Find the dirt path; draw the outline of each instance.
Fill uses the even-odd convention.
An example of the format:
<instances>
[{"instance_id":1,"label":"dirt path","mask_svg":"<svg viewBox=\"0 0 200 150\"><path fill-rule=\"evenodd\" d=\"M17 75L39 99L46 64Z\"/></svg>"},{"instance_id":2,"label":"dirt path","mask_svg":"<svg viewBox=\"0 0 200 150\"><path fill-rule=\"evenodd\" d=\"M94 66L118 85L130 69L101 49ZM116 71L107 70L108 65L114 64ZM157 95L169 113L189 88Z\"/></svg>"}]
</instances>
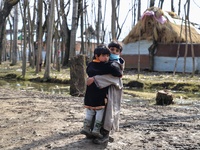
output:
<instances>
[{"instance_id":1,"label":"dirt path","mask_svg":"<svg viewBox=\"0 0 200 150\"><path fill-rule=\"evenodd\" d=\"M143 106L127 103L123 103L122 106L120 126L120 132L116 132L112 136L116 140L112 143L108 143L107 147L104 145L96 145L79 133L82 126L82 120L84 116L84 110L81 105L82 103L82 98L74 97L67 97L60 95L53 95L30 91L16 91L9 89L0 88L0 135L0 150L45 150L49 149L56 150L92 150L96 149L119 150L136 150L171 149L169 150L178 149L200 149L200 106L197 105L189 107L167 106L149 106L145 105Z\"/></svg>"}]
</instances>

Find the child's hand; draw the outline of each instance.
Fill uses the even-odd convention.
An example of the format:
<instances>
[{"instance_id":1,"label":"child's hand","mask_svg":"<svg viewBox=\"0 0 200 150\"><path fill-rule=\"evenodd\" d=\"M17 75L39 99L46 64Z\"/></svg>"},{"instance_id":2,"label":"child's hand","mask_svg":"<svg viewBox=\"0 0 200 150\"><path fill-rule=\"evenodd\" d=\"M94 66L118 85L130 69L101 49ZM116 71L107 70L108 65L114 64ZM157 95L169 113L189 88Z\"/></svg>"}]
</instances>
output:
<instances>
[{"instance_id":1,"label":"child's hand","mask_svg":"<svg viewBox=\"0 0 200 150\"><path fill-rule=\"evenodd\" d=\"M94 82L94 78L93 77L89 77L88 79L87 77L87 84L88 86L92 84Z\"/></svg>"}]
</instances>

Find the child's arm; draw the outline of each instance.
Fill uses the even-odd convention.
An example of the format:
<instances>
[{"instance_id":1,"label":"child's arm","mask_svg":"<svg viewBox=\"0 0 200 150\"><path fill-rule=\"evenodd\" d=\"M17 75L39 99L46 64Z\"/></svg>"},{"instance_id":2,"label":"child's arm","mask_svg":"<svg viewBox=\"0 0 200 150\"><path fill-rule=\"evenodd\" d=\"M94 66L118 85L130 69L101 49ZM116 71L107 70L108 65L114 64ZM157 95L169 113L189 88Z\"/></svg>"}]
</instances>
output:
<instances>
[{"instance_id":1,"label":"child's arm","mask_svg":"<svg viewBox=\"0 0 200 150\"><path fill-rule=\"evenodd\" d=\"M95 83L97 87L101 89L102 88L112 85L114 85L120 89L123 87L122 79L118 77L115 77L110 74L105 74L107 75L98 75L94 76L92 80L94 80Z\"/></svg>"},{"instance_id":2,"label":"child's arm","mask_svg":"<svg viewBox=\"0 0 200 150\"><path fill-rule=\"evenodd\" d=\"M89 77L87 80L87 86L89 86L93 83L95 83L97 87L101 89L102 88L104 88L111 85L114 85L120 89L123 87L122 79L118 77L116 77L110 74L106 74L104 75L97 75L93 77Z\"/></svg>"},{"instance_id":3,"label":"child's arm","mask_svg":"<svg viewBox=\"0 0 200 150\"><path fill-rule=\"evenodd\" d=\"M123 73L123 71L120 64L119 63L114 61L115 62L109 62L109 64L110 64L108 69L110 74L116 77L122 77Z\"/></svg>"}]
</instances>

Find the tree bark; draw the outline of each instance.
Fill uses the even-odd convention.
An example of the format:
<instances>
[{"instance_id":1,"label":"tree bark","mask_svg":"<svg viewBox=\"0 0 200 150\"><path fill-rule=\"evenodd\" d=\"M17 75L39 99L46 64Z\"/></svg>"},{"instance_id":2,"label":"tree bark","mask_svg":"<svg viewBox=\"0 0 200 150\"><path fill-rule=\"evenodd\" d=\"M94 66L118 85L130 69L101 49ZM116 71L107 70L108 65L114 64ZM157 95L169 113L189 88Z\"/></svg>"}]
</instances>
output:
<instances>
[{"instance_id":1,"label":"tree bark","mask_svg":"<svg viewBox=\"0 0 200 150\"><path fill-rule=\"evenodd\" d=\"M159 5L158 3L159 8L161 8L162 9L164 1L165 0L159 0Z\"/></svg>"},{"instance_id":2,"label":"tree bark","mask_svg":"<svg viewBox=\"0 0 200 150\"><path fill-rule=\"evenodd\" d=\"M141 17L141 0L138 0L138 16L137 20L139 21Z\"/></svg>"},{"instance_id":3,"label":"tree bark","mask_svg":"<svg viewBox=\"0 0 200 150\"><path fill-rule=\"evenodd\" d=\"M150 5L148 6L153 7L154 7L155 3L155 0L150 0Z\"/></svg>"},{"instance_id":4,"label":"tree bark","mask_svg":"<svg viewBox=\"0 0 200 150\"><path fill-rule=\"evenodd\" d=\"M181 4L181 0L179 0L178 7L178 16L180 16Z\"/></svg>"},{"instance_id":5,"label":"tree bark","mask_svg":"<svg viewBox=\"0 0 200 150\"><path fill-rule=\"evenodd\" d=\"M34 29L35 23L34 25L36 15L35 11L36 13L36 0L34 0L34 4L33 13L32 11L33 17L31 21L31 13L29 8L28 11L28 19L27 17L28 21L28 23L29 29L28 27L29 42L29 57L30 65L33 69L35 66L35 59L36 53L35 55L34 40ZM30 7L29 4L28 2L28 7Z\"/></svg>"},{"instance_id":6,"label":"tree bark","mask_svg":"<svg viewBox=\"0 0 200 150\"><path fill-rule=\"evenodd\" d=\"M23 21L24 33L24 38L23 43L24 41L23 46L23 57L22 61L23 59L22 64L22 74L23 78L25 78L26 70L26 64L27 60L26 56L27 44L27 38L26 23L26 19L27 15L26 17L27 12L26 14L27 5L28 1L26 0L24 0L24 9L23 7L24 13Z\"/></svg>"},{"instance_id":7,"label":"tree bark","mask_svg":"<svg viewBox=\"0 0 200 150\"><path fill-rule=\"evenodd\" d=\"M165 90L161 90L157 92L156 99L156 104L159 105L169 105L175 103L173 101L173 97L172 93L169 92Z\"/></svg>"},{"instance_id":8,"label":"tree bark","mask_svg":"<svg viewBox=\"0 0 200 150\"><path fill-rule=\"evenodd\" d=\"M102 8L101 1L102 0L98 0L98 18L96 26L97 34L97 45L99 45L100 41L99 43L100 37L100 32L101 32L100 28L102 17L102 11L100 10L102 10L101 6Z\"/></svg>"},{"instance_id":9,"label":"tree bark","mask_svg":"<svg viewBox=\"0 0 200 150\"><path fill-rule=\"evenodd\" d=\"M43 1L41 0L38 1L38 6L37 25L38 25L37 32L37 41L35 46L37 47L35 47L36 53L36 71L35 69L36 75L40 70L41 72L42 60L41 55L43 42L42 35L43 37L42 24L42 19L43 5Z\"/></svg>"},{"instance_id":10,"label":"tree bark","mask_svg":"<svg viewBox=\"0 0 200 150\"><path fill-rule=\"evenodd\" d=\"M54 17L54 8L55 0L51 0L48 20L48 25L47 38L47 42L46 57L46 65L45 70L44 79L49 79L50 77L50 70L51 58L52 42L53 33Z\"/></svg>"},{"instance_id":11,"label":"tree bark","mask_svg":"<svg viewBox=\"0 0 200 150\"><path fill-rule=\"evenodd\" d=\"M15 11L14 14L15 12L14 17L14 33L13 44L12 48L13 46L12 55L12 60L11 64L12 66L17 64L17 54L19 54L17 43L18 41L18 5L16 5L15 7Z\"/></svg>"},{"instance_id":12,"label":"tree bark","mask_svg":"<svg viewBox=\"0 0 200 150\"><path fill-rule=\"evenodd\" d=\"M61 31L62 40L62 44L61 44L64 50L64 57L62 57L63 59L62 64L63 66L67 66L69 62L69 52L70 42L70 38L71 32L68 27L67 16L69 12L69 10L68 10L66 15L65 13L65 7L64 0L60 0L60 5L62 20L61 30L62 32ZM70 1L68 1L68 4L70 4Z\"/></svg>"},{"instance_id":13,"label":"tree bark","mask_svg":"<svg viewBox=\"0 0 200 150\"><path fill-rule=\"evenodd\" d=\"M6 23L6 19L10 13L11 9L12 11L13 6L14 6L21 0L5 0L3 9L1 10L0 11L0 58L1 58L2 58L3 42L4 37L5 33L4 31L5 31L6 26L5 21ZM2 60L0 59L0 65L2 62Z\"/></svg>"},{"instance_id":14,"label":"tree bark","mask_svg":"<svg viewBox=\"0 0 200 150\"><path fill-rule=\"evenodd\" d=\"M171 11L174 12L175 12L174 5L174 0L171 0Z\"/></svg>"},{"instance_id":15,"label":"tree bark","mask_svg":"<svg viewBox=\"0 0 200 150\"><path fill-rule=\"evenodd\" d=\"M84 15L83 17L84 11L83 4L83 0L82 0L80 8L81 10L81 18L80 16L81 22L81 27L80 25L81 31L81 48L80 53L82 54L86 54L84 46L84 36L83 38L84 32Z\"/></svg>"},{"instance_id":16,"label":"tree bark","mask_svg":"<svg viewBox=\"0 0 200 150\"><path fill-rule=\"evenodd\" d=\"M116 39L116 21L115 23L116 19L116 0L112 0L111 3L112 1L111 6L112 4L112 9L111 22L111 29L112 39Z\"/></svg>"},{"instance_id":17,"label":"tree bark","mask_svg":"<svg viewBox=\"0 0 200 150\"><path fill-rule=\"evenodd\" d=\"M74 57L76 54L75 43L76 45L76 33L77 29L78 15L78 0L73 0L73 7L72 22L71 34L70 39L70 58Z\"/></svg>"},{"instance_id":18,"label":"tree bark","mask_svg":"<svg viewBox=\"0 0 200 150\"><path fill-rule=\"evenodd\" d=\"M71 57L70 66L70 95L75 96L84 96L86 88L86 57L83 55L79 55L77 56L76 56L72 58Z\"/></svg>"}]
</instances>

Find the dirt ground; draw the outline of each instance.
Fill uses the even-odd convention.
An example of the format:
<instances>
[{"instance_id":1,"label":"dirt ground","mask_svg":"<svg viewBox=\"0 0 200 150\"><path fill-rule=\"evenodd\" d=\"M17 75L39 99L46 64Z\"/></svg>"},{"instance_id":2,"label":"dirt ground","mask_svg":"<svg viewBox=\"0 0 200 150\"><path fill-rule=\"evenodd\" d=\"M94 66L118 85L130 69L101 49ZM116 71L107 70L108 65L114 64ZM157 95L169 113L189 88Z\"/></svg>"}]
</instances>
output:
<instances>
[{"instance_id":1,"label":"dirt ground","mask_svg":"<svg viewBox=\"0 0 200 150\"><path fill-rule=\"evenodd\" d=\"M85 136L79 133L81 129L84 116L84 110L82 107L82 97L74 97L59 95L47 94L34 91L21 91L0 87L0 145L0 150L45 150L49 149L54 150L95 150L99 149L114 150L152 150L163 149L168 150L179 149L183 150L188 149L200 149L200 105L182 106L175 105L167 106L160 106L134 103L123 101L121 110L120 131L116 132L111 135L115 141L106 145L99 145L93 144L91 140L85 138Z\"/></svg>"}]
</instances>

